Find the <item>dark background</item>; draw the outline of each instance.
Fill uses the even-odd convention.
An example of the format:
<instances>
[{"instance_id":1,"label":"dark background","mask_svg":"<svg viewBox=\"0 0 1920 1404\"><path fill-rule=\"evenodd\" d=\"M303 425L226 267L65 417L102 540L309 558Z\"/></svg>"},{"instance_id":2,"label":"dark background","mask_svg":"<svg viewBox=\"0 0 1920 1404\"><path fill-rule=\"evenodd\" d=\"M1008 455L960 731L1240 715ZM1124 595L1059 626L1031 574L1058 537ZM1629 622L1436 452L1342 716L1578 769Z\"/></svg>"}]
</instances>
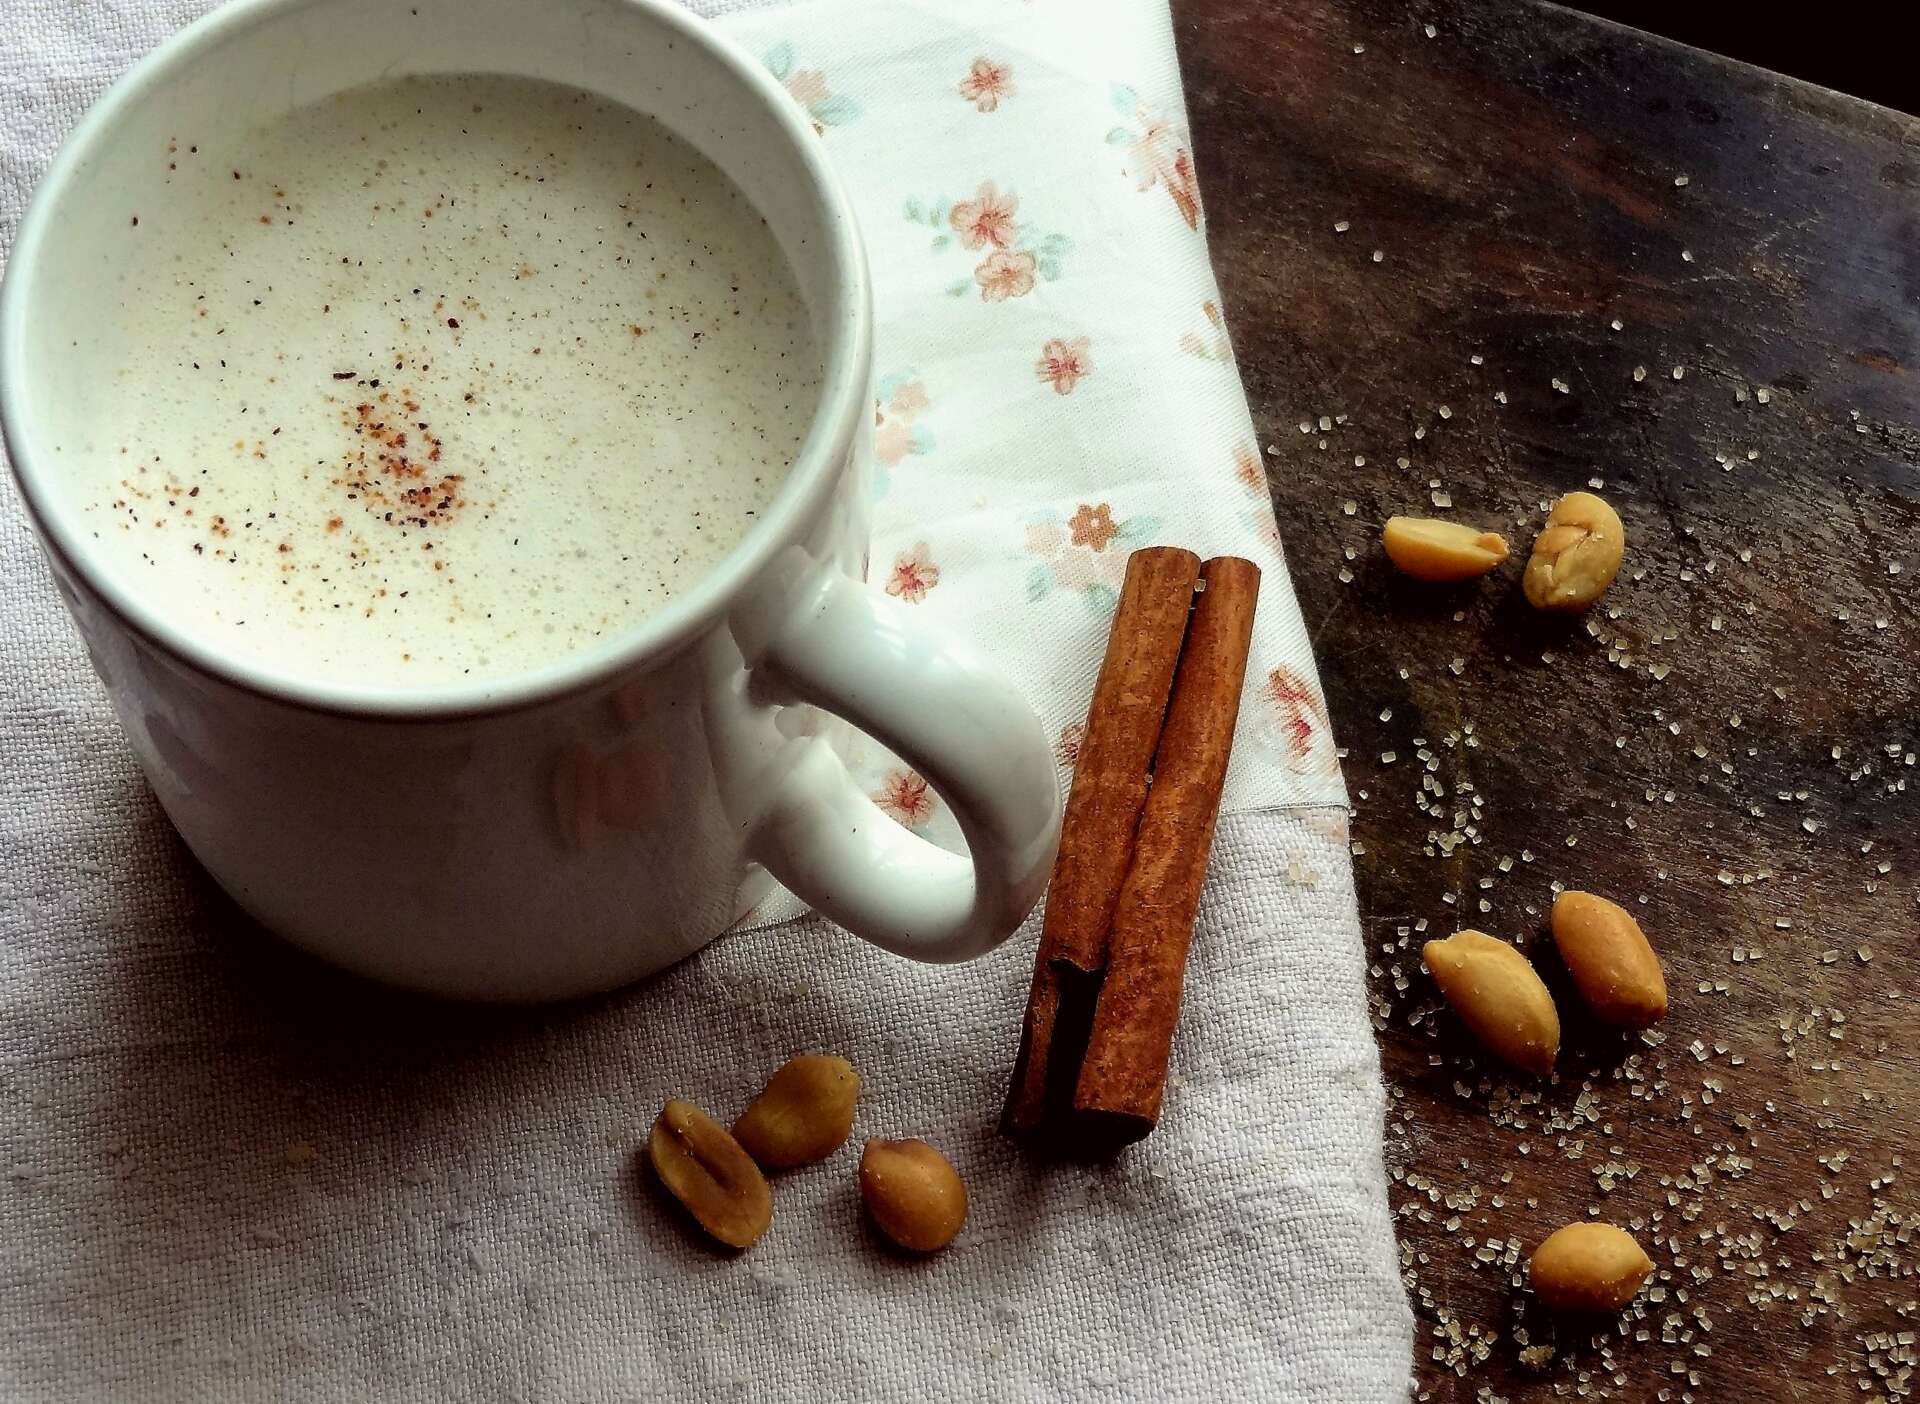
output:
<instances>
[{"instance_id":1,"label":"dark background","mask_svg":"<svg viewBox=\"0 0 1920 1404\"><path fill-rule=\"evenodd\" d=\"M1911 44L1898 38L1896 19L1904 14L1911 23L1911 0L1830 0L1820 5L1776 6L1737 0L1582 0L1574 8L1907 112L1920 112L1920 78Z\"/></svg>"}]
</instances>

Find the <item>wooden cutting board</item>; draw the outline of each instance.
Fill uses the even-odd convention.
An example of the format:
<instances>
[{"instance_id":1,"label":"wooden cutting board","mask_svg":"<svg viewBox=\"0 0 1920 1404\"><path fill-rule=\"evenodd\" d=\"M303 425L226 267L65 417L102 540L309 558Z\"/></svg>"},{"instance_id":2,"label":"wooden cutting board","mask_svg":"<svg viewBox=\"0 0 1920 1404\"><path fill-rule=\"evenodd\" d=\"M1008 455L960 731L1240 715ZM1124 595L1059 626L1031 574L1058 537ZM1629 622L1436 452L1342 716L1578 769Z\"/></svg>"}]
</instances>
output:
<instances>
[{"instance_id":1,"label":"wooden cutting board","mask_svg":"<svg viewBox=\"0 0 1920 1404\"><path fill-rule=\"evenodd\" d=\"M1363 926L1389 1101L1386 1152L1412 1303L1422 1398L1877 1399L1920 1393L1920 643L1920 120L1546 5L1334 0L1174 0L1208 231L1283 535L1346 760ZM1420 966L1420 942L1467 925L1524 943L1559 996L1566 1034L1555 1082L1514 1081L1468 1042ZM1544 931L1554 883L1611 895L1637 912L1666 962L1672 1012L1651 1041L1584 1024ZM1552 1320L1524 1291L1526 1255L1555 1226L1592 1216L1629 1226L1662 1269L1630 1317L1595 1327ZM1623 577L1584 621L1537 616L1518 594L1519 565L1552 497L1596 489L1621 511L1630 543ZM1450 516L1505 532L1519 557L1486 582L1439 589L1394 576L1378 550L1380 524L1397 512Z\"/></svg>"}]
</instances>

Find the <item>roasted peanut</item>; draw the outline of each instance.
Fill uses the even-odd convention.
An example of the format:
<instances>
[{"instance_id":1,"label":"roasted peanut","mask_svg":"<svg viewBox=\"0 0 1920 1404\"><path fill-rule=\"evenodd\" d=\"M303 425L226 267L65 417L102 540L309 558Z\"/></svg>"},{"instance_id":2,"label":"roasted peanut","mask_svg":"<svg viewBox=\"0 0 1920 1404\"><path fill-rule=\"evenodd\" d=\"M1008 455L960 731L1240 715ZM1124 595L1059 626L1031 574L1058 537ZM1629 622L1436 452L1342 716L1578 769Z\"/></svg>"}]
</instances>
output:
<instances>
[{"instance_id":1,"label":"roasted peanut","mask_svg":"<svg viewBox=\"0 0 1920 1404\"><path fill-rule=\"evenodd\" d=\"M851 1132L860 1080L848 1060L835 1056L802 1054L782 1066L734 1124L733 1137L765 1169L789 1168L822 1160L842 1145Z\"/></svg>"},{"instance_id":2,"label":"roasted peanut","mask_svg":"<svg viewBox=\"0 0 1920 1404\"><path fill-rule=\"evenodd\" d=\"M1580 491L1568 493L1557 501L1535 543L1523 575L1523 592L1529 603L1537 609L1576 612L1589 608L1612 582L1620 567L1624 546L1624 531L1618 515L1605 501L1591 493Z\"/></svg>"},{"instance_id":3,"label":"roasted peanut","mask_svg":"<svg viewBox=\"0 0 1920 1404\"><path fill-rule=\"evenodd\" d=\"M1590 893L1564 890L1555 899L1551 914L1551 929L1560 954L1584 1001L1598 1018L1608 1023L1629 1028L1646 1028L1663 1017L1667 1008L1667 994L1661 965L1636 919L1619 905Z\"/></svg>"},{"instance_id":4,"label":"roasted peanut","mask_svg":"<svg viewBox=\"0 0 1920 1404\"><path fill-rule=\"evenodd\" d=\"M1439 583L1459 582L1484 575L1508 559L1508 545L1500 535L1441 519L1394 516L1386 522L1382 536L1383 546L1392 563L1405 574L1424 581Z\"/></svg>"},{"instance_id":5,"label":"roasted peanut","mask_svg":"<svg viewBox=\"0 0 1920 1404\"><path fill-rule=\"evenodd\" d=\"M1582 1221L1560 1228L1537 1247L1530 1260L1529 1277L1535 1294L1550 1307L1562 1311L1609 1314L1620 1312L1632 1299L1656 1266L1629 1234L1611 1224Z\"/></svg>"},{"instance_id":6,"label":"roasted peanut","mask_svg":"<svg viewBox=\"0 0 1920 1404\"><path fill-rule=\"evenodd\" d=\"M894 1243L913 1252L930 1253L945 1247L958 1233L966 1220L968 1202L966 1188L952 1165L935 1149L919 1139L892 1140L874 1139L867 1142L860 1162L859 1177L864 1203L877 1226Z\"/></svg>"},{"instance_id":7,"label":"roasted peanut","mask_svg":"<svg viewBox=\"0 0 1920 1404\"><path fill-rule=\"evenodd\" d=\"M1560 1037L1560 1025L1552 997L1528 960L1509 943L1470 928L1444 940L1426 942L1422 957L1445 998L1482 1045L1510 1064L1542 1076L1551 1072Z\"/></svg>"},{"instance_id":8,"label":"roasted peanut","mask_svg":"<svg viewBox=\"0 0 1920 1404\"><path fill-rule=\"evenodd\" d=\"M772 1210L771 1191L759 1168L727 1131L690 1102L678 1098L667 1101L653 1126L648 1143L649 1158L659 1179L707 1233L728 1246L744 1248L754 1243L769 1226Z\"/></svg>"}]
</instances>

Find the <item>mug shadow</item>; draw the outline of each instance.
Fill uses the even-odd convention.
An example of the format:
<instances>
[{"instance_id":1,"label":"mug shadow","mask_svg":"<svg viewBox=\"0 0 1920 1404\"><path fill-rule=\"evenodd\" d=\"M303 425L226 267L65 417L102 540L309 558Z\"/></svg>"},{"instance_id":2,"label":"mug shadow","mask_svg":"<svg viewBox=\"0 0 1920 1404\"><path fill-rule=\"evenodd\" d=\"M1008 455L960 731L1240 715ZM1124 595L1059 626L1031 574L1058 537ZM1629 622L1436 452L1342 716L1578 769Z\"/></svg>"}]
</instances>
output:
<instances>
[{"instance_id":1,"label":"mug shadow","mask_svg":"<svg viewBox=\"0 0 1920 1404\"><path fill-rule=\"evenodd\" d=\"M243 911L189 855L185 860L210 959L206 973L228 999L246 1002L271 1019L284 1035L319 1053L347 1059L409 1060L415 1056L442 1058L461 1052L503 1048L532 1031L562 1028L617 1003L624 990L548 1004L466 1002L389 985L343 970L282 940Z\"/></svg>"},{"instance_id":2,"label":"mug shadow","mask_svg":"<svg viewBox=\"0 0 1920 1404\"><path fill-rule=\"evenodd\" d=\"M485 1294L532 1291L506 1273L487 1279L488 1256L532 1232L558 1242L580 1270L627 1276L646 1258L694 1266L714 1256L654 1189L644 1151L647 1130L666 1096L745 1100L742 1047L687 1042L706 1000L726 997L698 956L626 989L553 1005L472 1005L386 987L335 969L281 941L241 911L194 861L144 791L124 809L123 847L151 850L164 832L164 860L109 885L105 936L94 939L107 960L44 1032L58 1059L27 1092L37 1109L25 1125L59 1195L50 1205L61 1246L56 1274L68 1321L43 1349L197 1386L226 1361L312 1339L359 1351L370 1337L403 1352L423 1283L463 1273ZM773 1049L850 1038L855 1021L829 998L769 1011L749 1041ZM54 1120L80 1121L84 1134L56 1134Z\"/></svg>"}]
</instances>

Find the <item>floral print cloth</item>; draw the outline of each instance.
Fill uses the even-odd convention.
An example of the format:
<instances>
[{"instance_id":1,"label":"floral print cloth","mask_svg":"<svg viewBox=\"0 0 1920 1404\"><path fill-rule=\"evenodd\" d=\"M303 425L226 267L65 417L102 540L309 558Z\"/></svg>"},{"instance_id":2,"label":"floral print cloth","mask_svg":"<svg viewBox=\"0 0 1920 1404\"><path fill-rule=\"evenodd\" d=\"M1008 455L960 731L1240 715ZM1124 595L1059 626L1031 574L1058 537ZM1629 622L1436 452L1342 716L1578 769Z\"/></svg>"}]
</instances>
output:
<instances>
[{"instance_id":1,"label":"floral print cloth","mask_svg":"<svg viewBox=\"0 0 1920 1404\"><path fill-rule=\"evenodd\" d=\"M813 5L726 20L811 116L854 201L867 240L877 299L873 583L943 627L972 634L1013 673L1057 739L1080 725L1130 551L1161 542L1254 559L1265 577L1225 812L1345 804L1332 733L1269 505L1265 474L1207 257L1202 207L1161 5L985 0L964 9L930 5ZM902 768L870 742L854 742L853 761L881 807L940 842L958 844L956 827L931 791L901 806ZM797 908L776 901L758 920L788 917Z\"/></svg>"}]
</instances>

